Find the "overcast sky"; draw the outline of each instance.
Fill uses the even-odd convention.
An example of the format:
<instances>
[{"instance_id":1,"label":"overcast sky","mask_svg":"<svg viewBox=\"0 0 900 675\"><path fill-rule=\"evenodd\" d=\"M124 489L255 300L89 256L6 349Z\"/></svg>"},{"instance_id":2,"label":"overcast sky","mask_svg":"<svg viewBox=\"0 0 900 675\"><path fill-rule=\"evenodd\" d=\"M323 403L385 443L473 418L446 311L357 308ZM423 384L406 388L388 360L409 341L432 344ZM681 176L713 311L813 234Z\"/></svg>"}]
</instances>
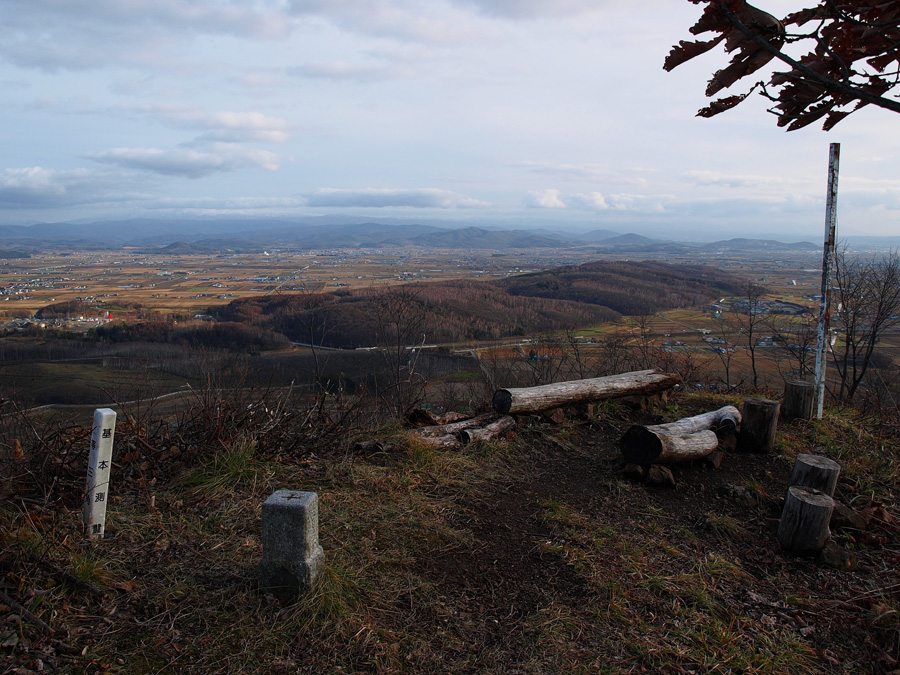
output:
<instances>
[{"instance_id":1,"label":"overcast sky","mask_svg":"<svg viewBox=\"0 0 900 675\"><path fill-rule=\"evenodd\" d=\"M827 134L814 127L786 134L758 96L714 119L695 118L708 77L726 58L710 54L665 74L661 65L672 44L687 37L700 8L684 0L71 0L1 0L0 5L0 224L133 217L358 215L609 229L675 238L772 235L822 240L829 142L842 143L839 224L841 234L900 234L900 115L872 108L852 115ZM780 16L805 4L785 0L760 0L759 5Z\"/></svg>"}]
</instances>

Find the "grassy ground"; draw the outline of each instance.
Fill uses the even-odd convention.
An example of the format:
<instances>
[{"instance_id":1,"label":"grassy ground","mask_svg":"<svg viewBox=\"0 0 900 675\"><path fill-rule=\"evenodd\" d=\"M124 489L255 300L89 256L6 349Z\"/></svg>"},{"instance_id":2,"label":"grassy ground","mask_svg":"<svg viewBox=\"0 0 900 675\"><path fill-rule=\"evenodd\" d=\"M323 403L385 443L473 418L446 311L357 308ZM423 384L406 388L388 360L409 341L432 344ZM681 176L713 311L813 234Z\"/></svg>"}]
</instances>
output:
<instances>
[{"instance_id":1,"label":"grassy ground","mask_svg":"<svg viewBox=\"0 0 900 675\"><path fill-rule=\"evenodd\" d=\"M631 423L668 420L721 406L726 399L685 396L649 414L610 403L591 418L572 418L560 425L525 418L510 438L449 453L427 449L395 427L369 432L391 443L377 454L354 452L352 438L285 449L256 434L237 434L199 448L122 428L118 433L106 539L92 545L83 540L78 525L84 462L73 458L86 443L86 430L71 429L41 444L4 440L8 473L2 506L0 663L6 672L233 673L445 673L888 673L900 667L900 585L896 584L900 551L894 519L898 483L896 448L849 414L833 410L826 421L782 426L775 455L727 454L719 471L700 464L675 468L677 488L655 488L623 479L615 442ZM794 455L817 447L843 464L837 497L871 518L868 531L835 530L836 542L859 559L854 571L842 571L816 559L788 557L778 549L774 532ZM316 491L320 500L320 536L327 563L313 592L287 606L257 589L262 501L279 487ZM55 483L42 493L32 478L40 470Z\"/></svg>"}]
</instances>

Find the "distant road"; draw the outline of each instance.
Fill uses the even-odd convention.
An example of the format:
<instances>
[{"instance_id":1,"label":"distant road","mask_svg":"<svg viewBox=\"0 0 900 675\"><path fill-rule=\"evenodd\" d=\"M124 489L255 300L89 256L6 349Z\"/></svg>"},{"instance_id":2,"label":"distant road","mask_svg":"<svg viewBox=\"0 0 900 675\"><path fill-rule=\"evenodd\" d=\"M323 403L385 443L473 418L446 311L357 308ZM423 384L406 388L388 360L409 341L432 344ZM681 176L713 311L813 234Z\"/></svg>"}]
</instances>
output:
<instances>
[{"instance_id":1,"label":"distant road","mask_svg":"<svg viewBox=\"0 0 900 675\"><path fill-rule=\"evenodd\" d=\"M291 344L295 346L307 347L313 349L317 349L329 351L346 351L341 348L329 347L321 345L316 345L308 343L296 342L291 341Z\"/></svg>"},{"instance_id":2,"label":"distant road","mask_svg":"<svg viewBox=\"0 0 900 675\"><path fill-rule=\"evenodd\" d=\"M27 413L50 409L71 409L104 407L115 408L139 403L147 404L175 398L182 398L190 396L196 396L205 390L196 390L185 384L187 390L171 392L153 397L136 399L128 401L114 402L67 404L46 404L0 415L0 419L14 416L18 414ZM267 391L279 391L305 387L311 385L293 385L268 388ZM233 391L232 387L216 388L214 392Z\"/></svg>"}]
</instances>

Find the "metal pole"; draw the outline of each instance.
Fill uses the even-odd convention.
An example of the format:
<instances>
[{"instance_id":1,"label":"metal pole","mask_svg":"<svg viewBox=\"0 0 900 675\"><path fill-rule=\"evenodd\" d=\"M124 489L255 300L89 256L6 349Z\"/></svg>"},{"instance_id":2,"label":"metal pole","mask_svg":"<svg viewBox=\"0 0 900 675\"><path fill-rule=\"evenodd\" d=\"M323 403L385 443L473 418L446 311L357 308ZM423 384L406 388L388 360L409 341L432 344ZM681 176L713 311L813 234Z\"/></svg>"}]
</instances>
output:
<instances>
[{"instance_id":1,"label":"metal pole","mask_svg":"<svg viewBox=\"0 0 900 675\"><path fill-rule=\"evenodd\" d=\"M822 418L824 405L827 340L830 318L829 295L835 247L840 143L830 143L828 182L826 202L826 221L822 271L820 311L817 334L817 346L815 370L815 405L817 418Z\"/></svg>"}]
</instances>

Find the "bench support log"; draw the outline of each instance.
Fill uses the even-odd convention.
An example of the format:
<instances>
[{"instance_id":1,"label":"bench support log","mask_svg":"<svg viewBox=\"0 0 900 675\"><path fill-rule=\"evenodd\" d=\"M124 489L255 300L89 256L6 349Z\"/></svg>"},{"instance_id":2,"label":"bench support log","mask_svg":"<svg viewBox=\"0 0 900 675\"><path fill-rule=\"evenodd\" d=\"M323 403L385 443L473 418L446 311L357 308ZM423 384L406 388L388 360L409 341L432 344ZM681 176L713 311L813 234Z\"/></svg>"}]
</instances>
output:
<instances>
[{"instance_id":1,"label":"bench support log","mask_svg":"<svg viewBox=\"0 0 900 675\"><path fill-rule=\"evenodd\" d=\"M741 424L741 413L733 406L726 406L717 410L665 424L648 426L633 425L619 441L620 448L626 462L645 466L651 464L669 464L702 458L712 453L718 446L717 431L721 433L734 433Z\"/></svg>"},{"instance_id":2,"label":"bench support log","mask_svg":"<svg viewBox=\"0 0 900 675\"><path fill-rule=\"evenodd\" d=\"M626 396L654 394L671 388L680 383L682 379L676 374L661 373L655 370L644 370L603 377L578 380L525 388L500 389L495 392L492 399L494 409L501 414L514 414L535 413L558 407Z\"/></svg>"}]
</instances>

